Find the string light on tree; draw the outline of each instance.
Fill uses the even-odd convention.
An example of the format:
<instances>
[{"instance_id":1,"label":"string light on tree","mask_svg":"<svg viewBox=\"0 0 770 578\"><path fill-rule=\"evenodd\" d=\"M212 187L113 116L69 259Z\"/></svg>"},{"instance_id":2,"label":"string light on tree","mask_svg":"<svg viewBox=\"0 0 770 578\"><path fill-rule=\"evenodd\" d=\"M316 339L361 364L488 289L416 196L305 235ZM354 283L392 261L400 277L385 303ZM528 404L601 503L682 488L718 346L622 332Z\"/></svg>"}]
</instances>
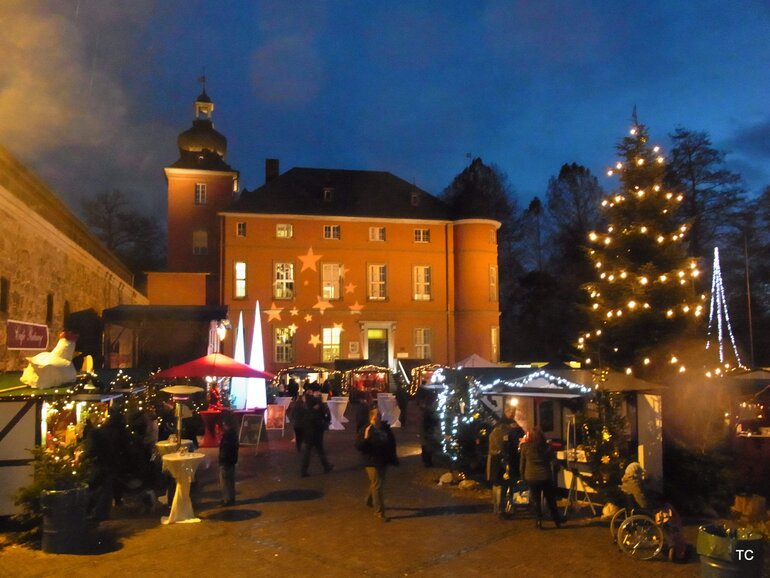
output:
<instances>
[{"instance_id":1,"label":"string light on tree","mask_svg":"<svg viewBox=\"0 0 770 578\"><path fill-rule=\"evenodd\" d=\"M708 333L706 349L710 349L714 333L716 333L716 346L718 351L720 367L712 371L707 371L706 375L709 377L722 375L723 369L729 369L731 364L725 361L725 329L730 341L735 359L738 367L746 369L741 360L732 329L725 294L720 264L718 247L714 247L714 254Z\"/></svg>"}]
</instances>

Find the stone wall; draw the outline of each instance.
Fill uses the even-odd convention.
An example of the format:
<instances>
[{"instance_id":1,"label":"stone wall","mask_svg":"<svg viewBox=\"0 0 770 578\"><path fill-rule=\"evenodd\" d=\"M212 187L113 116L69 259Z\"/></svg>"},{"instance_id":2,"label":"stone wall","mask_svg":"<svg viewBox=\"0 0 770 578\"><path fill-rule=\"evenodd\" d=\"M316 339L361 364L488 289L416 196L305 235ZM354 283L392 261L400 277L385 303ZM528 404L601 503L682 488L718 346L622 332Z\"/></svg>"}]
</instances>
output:
<instances>
[{"instance_id":1,"label":"stone wall","mask_svg":"<svg viewBox=\"0 0 770 578\"><path fill-rule=\"evenodd\" d=\"M65 314L93 308L99 315L106 308L122 304L147 304L147 299L131 287L131 273L87 232L84 226L32 175L6 154L0 154L0 277L8 281L7 311L0 311L0 371L14 371L24 369L27 356L34 355L34 351L7 351L7 319L46 325L49 294L53 296L53 306L49 329L49 350L54 346L63 327Z\"/></svg>"}]
</instances>

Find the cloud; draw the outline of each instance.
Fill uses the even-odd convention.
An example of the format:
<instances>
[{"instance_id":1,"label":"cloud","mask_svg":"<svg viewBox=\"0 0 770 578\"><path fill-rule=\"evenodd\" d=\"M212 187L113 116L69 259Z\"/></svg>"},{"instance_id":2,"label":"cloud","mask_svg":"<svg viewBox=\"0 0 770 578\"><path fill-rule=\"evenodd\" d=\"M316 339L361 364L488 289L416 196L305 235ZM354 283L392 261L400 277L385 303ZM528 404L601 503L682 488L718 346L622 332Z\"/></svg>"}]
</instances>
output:
<instances>
[{"instance_id":1,"label":"cloud","mask_svg":"<svg viewBox=\"0 0 770 578\"><path fill-rule=\"evenodd\" d=\"M170 138L162 124L151 127L136 121L137 100L126 87L131 74L142 66L138 50L141 25L151 18L155 0L134 0L128 3L111 3L94 0L72 0L55 3L35 0L4 0L0 5L0 21L4 23L0 46L0 141L51 185L64 200L75 206L78 197L93 195L105 188L121 185L135 189L150 189L152 181L162 186L162 174L156 165L149 169L147 156L161 154L157 137ZM145 193L139 200L150 202L150 195Z\"/></svg>"}]
</instances>

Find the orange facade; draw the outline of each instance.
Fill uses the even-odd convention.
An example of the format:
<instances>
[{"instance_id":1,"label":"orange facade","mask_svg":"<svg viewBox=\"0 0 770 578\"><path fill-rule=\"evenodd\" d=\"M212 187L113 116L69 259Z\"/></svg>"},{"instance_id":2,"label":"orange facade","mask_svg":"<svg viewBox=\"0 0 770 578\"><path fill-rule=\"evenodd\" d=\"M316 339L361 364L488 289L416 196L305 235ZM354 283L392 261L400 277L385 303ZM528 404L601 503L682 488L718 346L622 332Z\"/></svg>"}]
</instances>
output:
<instances>
[{"instance_id":1,"label":"orange facade","mask_svg":"<svg viewBox=\"0 0 770 578\"><path fill-rule=\"evenodd\" d=\"M474 352L484 357L497 359L492 337L497 334L499 310L495 285L490 289L490 267L496 275L497 255L496 231L500 224L491 220L446 221L300 215L273 215L242 213L223 213L222 303L229 305L230 319L235 322L243 312L247 352L253 333L255 303L259 301L266 369L275 372L290 365L329 363L335 358L358 359L393 367L398 358L427 359L439 363L451 363ZM231 340L224 348L233 352Z\"/></svg>"}]
</instances>

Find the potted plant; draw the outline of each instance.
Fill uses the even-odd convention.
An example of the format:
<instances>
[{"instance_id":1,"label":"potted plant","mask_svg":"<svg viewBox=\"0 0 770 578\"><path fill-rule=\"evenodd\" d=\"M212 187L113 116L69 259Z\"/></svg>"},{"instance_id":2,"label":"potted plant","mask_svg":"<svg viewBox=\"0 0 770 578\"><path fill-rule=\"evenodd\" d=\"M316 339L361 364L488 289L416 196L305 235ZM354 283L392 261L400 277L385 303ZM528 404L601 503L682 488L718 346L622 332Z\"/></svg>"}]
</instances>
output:
<instances>
[{"instance_id":1,"label":"potted plant","mask_svg":"<svg viewBox=\"0 0 770 578\"><path fill-rule=\"evenodd\" d=\"M30 530L23 536L28 540L42 531L42 549L47 552L56 553L64 553L77 551L86 528L86 518L90 494L87 483L90 475L89 462L83 458L82 449L76 445L65 445L54 442L50 447L39 446L32 450L33 458L33 473L31 483L19 490L16 496L16 504L22 507L22 513L16 516L17 520Z\"/></svg>"}]
</instances>

